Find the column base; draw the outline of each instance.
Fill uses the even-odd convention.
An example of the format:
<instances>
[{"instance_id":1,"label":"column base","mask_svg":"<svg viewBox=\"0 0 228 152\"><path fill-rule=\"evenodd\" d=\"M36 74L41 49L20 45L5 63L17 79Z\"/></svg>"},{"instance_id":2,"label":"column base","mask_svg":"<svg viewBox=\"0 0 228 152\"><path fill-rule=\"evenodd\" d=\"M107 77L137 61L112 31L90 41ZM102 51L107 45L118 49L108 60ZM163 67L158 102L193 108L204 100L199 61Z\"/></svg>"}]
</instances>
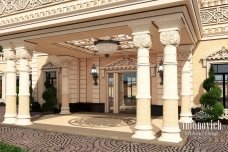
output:
<instances>
[{"instance_id":1,"label":"column base","mask_svg":"<svg viewBox=\"0 0 228 152\"><path fill-rule=\"evenodd\" d=\"M17 120L17 115L15 114L6 114L5 113L4 118L3 124L14 124Z\"/></svg>"},{"instance_id":2,"label":"column base","mask_svg":"<svg viewBox=\"0 0 228 152\"><path fill-rule=\"evenodd\" d=\"M67 115L67 114L71 114L70 109L69 107L61 107L61 111L60 114Z\"/></svg>"},{"instance_id":3,"label":"column base","mask_svg":"<svg viewBox=\"0 0 228 152\"><path fill-rule=\"evenodd\" d=\"M142 139L149 140L155 139L154 132L152 130L152 126L150 125L136 125L135 129L136 129L135 133L136 134L132 135L132 138Z\"/></svg>"},{"instance_id":4,"label":"column base","mask_svg":"<svg viewBox=\"0 0 228 152\"><path fill-rule=\"evenodd\" d=\"M192 119L192 114L190 113L191 114L185 113L181 114L180 113L180 118L179 122L182 123L193 123L194 121Z\"/></svg>"},{"instance_id":5,"label":"column base","mask_svg":"<svg viewBox=\"0 0 228 152\"><path fill-rule=\"evenodd\" d=\"M17 120L15 123L15 125L20 125L24 126L25 125L32 125L33 124L30 119L31 118L30 115L18 115Z\"/></svg>"},{"instance_id":6,"label":"column base","mask_svg":"<svg viewBox=\"0 0 228 152\"><path fill-rule=\"evenodd\" d=\"M162 129L162 133L161 137L158 138L159 141L163 141L168 142L178 143L182 141L182 138L180 136L180 130L181 129L177 128L166 127Z\"/></svg>"}]
</instances>

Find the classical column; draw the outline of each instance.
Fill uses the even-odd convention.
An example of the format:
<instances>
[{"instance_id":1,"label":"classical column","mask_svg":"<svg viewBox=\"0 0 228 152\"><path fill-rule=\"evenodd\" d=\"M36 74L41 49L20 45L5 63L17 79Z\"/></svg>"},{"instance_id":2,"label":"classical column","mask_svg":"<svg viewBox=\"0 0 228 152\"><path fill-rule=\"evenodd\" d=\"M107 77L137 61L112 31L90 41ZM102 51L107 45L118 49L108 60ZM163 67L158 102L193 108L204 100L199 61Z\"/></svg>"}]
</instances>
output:
<instances>
[{"instance_id":1,"label":"classical column","mask_svg":"<svg viewBox=\"0 0 228 152\"><path fill-rule=\"evenodd\" d=\"M134 45L138 48L137 55L138 60L137 61L137 94L136 96L137 100L136 123L135 130L136 128L135 134L131 137L136 138L145 139L150 140L155 138L154 134L152 130L151 113L151 85L150 87L151 81L150 74L149 49L150 49L152 45L151 36L149 31L144 31L146 32L139 32L133 33L133 37Z\"/></svg>"},{"instance_id":2,"label":"classical column","mask_svg":"<svg viewBox=\"0 0 228 152\"><path fill-rule=\"evenodd\" d=\"M19 47L21 48L16 48L17 54L17 56L19 59L20 66L19 71L19 95L18 93L19 99L19 103L17 120L15 124L20 125L31 125L32 123L30 119L31 118L30 113L30 98L29 85L30 87L29 78L29 61L31 58L31 52L27 50L23 47Z\"/></svg>"},{"instance_id":3,"label":"classical column","mask_svg":"<svg viewBox=\"0 0 228 152\"><path fill-rule=\"evenodd\" d=\"M16 95L17 97L16 90L16 59L15 52L10 50L11 49L4 49L4 57L7 62L6 67L6 107L5 112L4 119L3 123L8 124L13 124L15 123L17 119L16 104Z\"/></svg>"},{"instance_id":4,"label":"classical column","mask_svg":"<svg viewBox=\"0 0 228 152\"><path fill-rule=\"evenodd\" d=\"M191 123L193 122L192 118L191 107L191 98L192 94L191 87L191 79L190 62L190 58L188 58L186 62L184 64L182 70L182 76L181 99L181 107L180 122L185 123Z\"/></svg>"},{"instance_id":5,"label":"classical column","mask_svg":"<svg viewBox=\"0 0 228 152\"><path fill-rule=\"evenodd\" d=\"M61 62L62 66L61 70L62 82L62 88L61 92L62 98L61 97L62 102L61 106L61 110L60 114L70 114L69 99L69 71L68 64L69 60L66 56L66 59L65 57L61 57Z\"/></svg>"},{"instance_id":6,"label":"classical column","mask_svg":"<svg viewBox=\"0 0 228 152\"><path fill-rule=\"evenodd\" d=\"M119 90L120 92L119 87L119 74L118 73L114 73L113 75L114 79L114 98L113 109L113 113L119 113L120 109L120 106L119 101L120 103L119 98Z\"/></svg>"},{"instance_id":7,"label":"classical column","mask_svg":"<svg viewBox=\"0 0 228 152\"><path fill-rule=\"evenodd\" d=\"M182 141L182 140L179 133L180 131L178 123L178 90L177 63L177 56L176 54L177 50L176 46L180 44L180 38L179 29L177 28L176 30L172 29L173 30L160 30L160 39L161 43L165 46L164 51L164 59L163 64L164 68L163 81L163 97L162 97L164 102L163 105L163 121L162 134L159 140L162 141L174 142L178 142Z\"/></svg>"}]
</instances>

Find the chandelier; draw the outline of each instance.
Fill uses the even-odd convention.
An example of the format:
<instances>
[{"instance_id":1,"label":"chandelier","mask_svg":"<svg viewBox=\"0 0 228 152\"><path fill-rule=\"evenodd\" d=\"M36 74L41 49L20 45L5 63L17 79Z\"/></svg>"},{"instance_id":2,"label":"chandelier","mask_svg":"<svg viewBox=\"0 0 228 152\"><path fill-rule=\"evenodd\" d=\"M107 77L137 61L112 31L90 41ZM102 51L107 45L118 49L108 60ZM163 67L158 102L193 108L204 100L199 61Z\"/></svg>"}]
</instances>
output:
<instances>
[{"instance_id":1,"label":"chandelier","mask_svg":"<svg viewBox=\"0 0 228 152\"><path fill-rule=\"evenodd\" d=\"M98 52L105 55L106 56L108 56L113 53L118 49L120 43L118 41L110 40L98 40L94 42L94 46L95 45Z\"/></svg>"}]
</instances>

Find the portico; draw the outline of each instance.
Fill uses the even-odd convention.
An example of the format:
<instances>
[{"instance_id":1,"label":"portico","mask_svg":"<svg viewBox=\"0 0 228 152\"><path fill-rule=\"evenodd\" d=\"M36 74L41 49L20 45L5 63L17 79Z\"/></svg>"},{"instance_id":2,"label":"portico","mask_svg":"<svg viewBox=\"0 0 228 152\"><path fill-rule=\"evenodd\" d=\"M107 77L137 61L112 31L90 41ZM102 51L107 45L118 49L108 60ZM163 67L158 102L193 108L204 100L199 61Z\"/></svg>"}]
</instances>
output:
<instances>
[{"instance_id":1,"label":"portico","mask_svg":"<svg viewBox=\"0 0 228 152\"><path fill-rule=\"evenodd\" d=\"M31 124L29 110L29 72L28 74L29 61L32 56L30 51L43 52L37 55L31 68L36 68L35 77L33 77L32 84L36 102L43 103L42 94L39 90L44 90L43 84L45 80L44 74L42 70L43 65L50 62L59 66L60 70L57 73L58 90L59 99L62 107L60 114L70 114L70 108L69 104L84 103L90 103L103 105L107 105L107 71L104 67L126 56L138 60L135 68L137 73L136 114L135 134L131 137L135 138L151 140L155 138L151 122L151 104L163 105L163 126L160 141L179 142L182 140L179 134L178 115L179 96L182 95L182 102L181 121L191 123L190 105L191 91L190 58L181 61L181 66L178 59L179 46L189 45L194 46L200 38L200 30L194 6L193 2L176 0L175 2L157 1L135 1L127 5L129 1L113 2L113 8L110 10L109 3L101 4L100 7L106 8L105 13L101 10L94 12L92 5L91 12L86 11L73 16L74 12L68 12L69 14L63 14L61 18L53 16L47 16L52 22L45 19L39 18L40 22L37 24L31 20L31 24L21 24L21 27L16 27L12 22L9 27L2 25L3 35L0 39L5 52L8 52L4 56L7 61L7 77L6 86L12 86L13 89L6 90L6 111L4 123L22 125L27 125ZM119 48L112 54L107 58L101 52L97 52L94 43L97 40L114 40L119 42ZM20 69L20 82L19 93L19 105L17 114L16 107L16 61L19 61ZM90 74L90 69L94 63L99 71L98 86L93 86L93 80ZM160 84L160 79L156 68L161 58L164 64L163 85ZM114 72L114 85L118 85L118 72ZM117 97L120 86L117 86L114 91ZM182 87L178 87L178 81L182 80ZM183 69L182 75L177 72L179 68ZM82 8L90 6L84 3ZM114 112L118 114L118 107ZM178 89L181 89L181 95Z\"/></svg>"}]
</instances>

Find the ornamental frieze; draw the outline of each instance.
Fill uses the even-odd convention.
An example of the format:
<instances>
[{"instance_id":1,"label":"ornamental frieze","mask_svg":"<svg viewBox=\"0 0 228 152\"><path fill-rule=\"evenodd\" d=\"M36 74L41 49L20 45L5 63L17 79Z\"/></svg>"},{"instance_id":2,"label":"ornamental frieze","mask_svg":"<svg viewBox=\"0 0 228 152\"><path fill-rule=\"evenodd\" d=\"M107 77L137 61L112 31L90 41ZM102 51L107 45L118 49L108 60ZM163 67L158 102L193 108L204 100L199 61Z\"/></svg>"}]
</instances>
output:
<instances>
[{"instance_id":1,"label":"ornamental frieze","mask_svg":"<svg viewBox=\"0 0 228 152\"><path fill-rule=\"evenodd\" d=\"M203 25L214 25L219 24L228 23L228 5L221 5L219 6L206 8L202 8L200 12L201 16L201 20Z\"/></svg>"},{"instance_id":2,"label":"ornamental frieze","mask_svg":"<svg viewBox=\"0 0 228 152\"><path fill-rule=\"evenodd\" d=\"M57 4L61 3L65 1L74 1L72 0L0 0L0 15L2 16L9 15L22 12L23 11L25 11L37 8L46 7L49 5Z\"/></svg>"}]
</instances>

